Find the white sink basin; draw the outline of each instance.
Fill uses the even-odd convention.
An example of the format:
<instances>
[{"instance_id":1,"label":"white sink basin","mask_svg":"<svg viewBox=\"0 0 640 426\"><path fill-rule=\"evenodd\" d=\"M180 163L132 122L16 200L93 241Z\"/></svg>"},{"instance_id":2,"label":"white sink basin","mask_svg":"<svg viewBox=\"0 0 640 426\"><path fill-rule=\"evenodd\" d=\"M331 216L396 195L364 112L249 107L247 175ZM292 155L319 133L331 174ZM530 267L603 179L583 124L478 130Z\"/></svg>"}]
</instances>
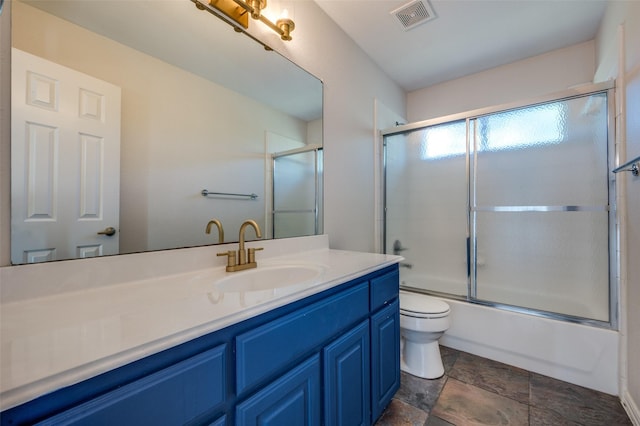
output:
<instances>
[{"instance_id":1,"label":"white sink basin","mask_svg":"<svg viewBox=\"0 0 640 426\"><path fill-rule=\"evenodd\" d=\"M245 271L235 272L219 280L215 283L215 287L222 292L239 292L258 291L274 289L298 285L306 283L317 278L324 272L325 268L319 265L302 264L289 264L285 265L279 265L259 266L255 269Z\"/></svg>"}]
</instances>

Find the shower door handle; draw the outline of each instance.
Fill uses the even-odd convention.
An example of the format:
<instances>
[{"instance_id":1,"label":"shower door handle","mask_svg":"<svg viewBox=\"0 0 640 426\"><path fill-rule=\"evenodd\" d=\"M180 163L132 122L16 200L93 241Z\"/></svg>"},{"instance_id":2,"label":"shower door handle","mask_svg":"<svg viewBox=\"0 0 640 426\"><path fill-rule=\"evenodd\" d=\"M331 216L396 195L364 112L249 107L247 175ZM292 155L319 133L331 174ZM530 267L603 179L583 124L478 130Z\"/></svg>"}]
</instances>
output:
<instances>
[{"instance_id":1,"label":"shower door handle","mask_svg":"<svg viewBox=\"0 0 640 426\"><path fill-rule=\"evenodd\" d=\"M402 246L402 242L401 244L400 240L395 240L393 246L393 253L394 255L398 255L403 251L407 250L407 248L403 247Z\"/></svg>"},{"instance_id":2,"label":"shower door handle","mask_svg":"<svg viewBox=\"0 0 640 426\"><path fill-rule=\"evenodd\" d=\"M469 278L471 274L471 270L470 253L470 237L467 237L466 240L466 248L467 268L467 277Z\"/></svg>"}]
</instances>

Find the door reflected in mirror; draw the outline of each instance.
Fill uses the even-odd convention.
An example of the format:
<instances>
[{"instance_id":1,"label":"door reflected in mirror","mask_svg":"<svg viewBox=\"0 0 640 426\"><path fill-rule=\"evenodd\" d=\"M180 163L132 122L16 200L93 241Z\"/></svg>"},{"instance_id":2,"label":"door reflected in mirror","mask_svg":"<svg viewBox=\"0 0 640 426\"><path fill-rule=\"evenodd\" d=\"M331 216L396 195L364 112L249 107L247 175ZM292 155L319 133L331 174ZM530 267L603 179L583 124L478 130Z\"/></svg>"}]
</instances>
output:
<instances>
[{"instance_id":1,"label":"door reflected in mirror","mask_svg":"<svg viewBox=\"0 0 640 426\"><path fill-rule=\"evenodd\" d=\"M225 242L237 241L239 225L246 219L256 219L268 239L274 235L273 194L282 192L273 186L273 154L308 147L312 152L322 145L322 82L294 64L196 8L190 0L161 2L119 1L84 2L49 0L15 0L12 4L12 105L12 264L188 247L218 243L217 235L205 233L207 223L214 218L221 221L225 229ZM321 173L313 216L315 233L322 233ZM120 100L101 87L74 87L69 81L98 81L120 93ZM120 120L118 131L104 134L95 125ZM306 179L323 167L308 161L309 169L299 174ZM279 235L294 236L308 231L285 230L278 217ZM257 194L257 198L227 195L202 195L202 190L230 194ZM54 117L77 117L76 128ZM20 70L16 57L27 56ZM29 93L35 94L35 102L25 103ZM100 233L111 226L116 234Z\"/></svg>"}]
</instances>

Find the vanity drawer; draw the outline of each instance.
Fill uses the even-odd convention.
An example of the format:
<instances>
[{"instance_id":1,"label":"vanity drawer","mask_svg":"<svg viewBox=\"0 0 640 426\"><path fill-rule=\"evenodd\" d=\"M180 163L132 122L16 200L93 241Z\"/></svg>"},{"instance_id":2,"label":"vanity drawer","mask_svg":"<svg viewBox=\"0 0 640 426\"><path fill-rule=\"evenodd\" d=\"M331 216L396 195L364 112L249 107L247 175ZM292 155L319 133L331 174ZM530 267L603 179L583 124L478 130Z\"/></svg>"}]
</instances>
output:
<instances>
[{"instance_id":1,"label":"vanity drawer","mask_svg":"<svg viewBox=\"0 0 640 426\"><path fill-rule=\"evenodd\" d=\"M225 361L226 345L221 345L110 392L43 421L38 425L57 425L62 424L85 425L108 424L137 424L170 425L183 424L211 410L222 407L226 399Z\"/></svg>"},{"instance_id":2,"label":"vanity drawer","mask_svg":"<svg viewBox=\"0 0 640 426\"><path fill-rule=\"evenodd\" d=\"M371 311L374 311L397 298L399 293L399 272L397 268L395 270L370 280L370 288L371 296L370 294Z\"/></svg>"},{"instance_id":3,"label":"vanity drawer","mask_svg":"<svg viewBox=\"0 0 640 426\"><path fill-rule=\"evenodd\" d=\"M282 371L287 367L314 350L318 350L322 344L340 332L368 315L369 302L368 283L364 282L356 286L293 313L272 321L236 337L236 360L237 394L241 395L276 373Z\"/></svg>"}]
</instances>

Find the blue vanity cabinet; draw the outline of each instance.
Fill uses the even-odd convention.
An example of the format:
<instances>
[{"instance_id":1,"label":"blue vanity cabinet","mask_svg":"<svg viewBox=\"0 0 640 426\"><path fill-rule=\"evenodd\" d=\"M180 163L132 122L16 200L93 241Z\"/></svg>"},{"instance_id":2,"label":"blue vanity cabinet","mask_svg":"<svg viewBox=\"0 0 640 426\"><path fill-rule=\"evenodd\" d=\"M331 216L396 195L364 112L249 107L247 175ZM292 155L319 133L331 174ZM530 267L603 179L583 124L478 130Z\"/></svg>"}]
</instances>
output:
<instances>
[{"instance_id":1,"label":"blue vanity cabinet","mask_svg":"<svg viewBox=\"0 0 640 426\"><path fill-rule=\"evenodd\" d=\"M400 386L400 350L399 346L400 334L399 301L396 299L371 317L371 340L372 366L371 371L372 389L372 415L375 420L380 416Z\"/></svg>"},{"instance_id":2,"label":"blue vanity cabinet","mask_svg":"<svg viewBox=\"0 0 640 426\"><path fill-rule=\"evenodd\" d=\"M371 279L370 283L371 323L371 384L372 418L377 419L382 413L400 386L400 339L399 294L399 272L397 266L387 273Z\"/></svg>"},{"instance_id":3,"label":"blue vanity cabinet","mask_svg":"<svg viewBox=\"0 0 640 426\"><path fill-rule=\"evenodd\" d=\"M369 281L359 280L347 288L308 306L255 328L236 337L236 349L237 393L241 398L257 389L256 393L237 405L235 426L260 424L269 425L294 425L309 426L322 424L322 389L325 388L325 399L337 394L347 402L346 396L356 400L365 411L358 414L368 425L370 420L369 401L369 331L368 327L369 307ZM329 379L339 375L344 375L336 382L327 379L327 362L336 365L329 358L336 357L339 364L345 356L351 356L354 332L359 334L355 337L358 352L348 360L346 365L337 365L336 374L330 375ZM343 367L358 368L356 376L344 371ZM320 358L323 354L325 375L321 377ZM359 376L359 381L354 384L344 380ZM330 409L325 406L325 415ZM366 407L361 401L366 399Z\"/></svg>"},{"instance_id":4,"label":"blue vanity cabinet","mask_svg":"<svg viewBox=\"0 0 640 426\"><path fill-rule=\"evenodd\" d=\"M237 336L235 340L236 356L236 393L241 398L292 368L298 361L316 353L332 339L343 334L351 327L369 315L369 282L363 281L340 292L289 314L254 328Z\"/></svg>"},{"instance_id":5,"label":"blue vanity cabinet","mask_svg":"<svg viewBox=\"0 0 640 426\"><path fill-rule=\"evenodd\" d=\"M319 356L316 354L238 405L236 409L236 425L251 425L274 426L286 425L321 426L321 392L320 363Z\"/></svg>"},{"instance_id":6,"label":"blue vanity cabinet","mask_svg":"<svg viewBox=\"0 0 640 426\"><path fill-rule=\"evenodd\" d=\"M226 416L223 416L221 417L212 423L211 423L207 426L226 426L227 423Z\"/></svg>"},{"instance_id":7,"label":"blue vanity cabinet","mask_svg":"<svg viewBox=\"0 0 640 426\"><path fill-rule=\"evenodd\" d=\"M264 425L370 425L375 423L399 387L399 344L398 265L393 265L216 331L33 400L0 413L0 425L48 424L99 425L177 425L242 426L260 423Z\"/></svg>"},{"instance_id":8,"label":"blue vanity cabinet","mask_svg":"<svg viewBox=\"0 0 640 426\"><path fill-rule=\"evenodd\" d=\"M369 320L367 319L323 349L324 368L324 408L325 422L326 426L339 425L365 426L371 423L370 361L370 339Z\"/></svg>"},{"instance_id":9,"label":"blue vanity cabinet","mask_svg":"<svg viewBox=\"0 0 640 426\"><path fill-rule=\"evenodd\" d=\"M42 421L37 425L62 425L66 424L94 426L99 425L107 425L148 424L169 426L188 423L206 412L221 407L225 401L225 347L223 345L202 353L138 380Z\"/></svg>"}]
</instances>

